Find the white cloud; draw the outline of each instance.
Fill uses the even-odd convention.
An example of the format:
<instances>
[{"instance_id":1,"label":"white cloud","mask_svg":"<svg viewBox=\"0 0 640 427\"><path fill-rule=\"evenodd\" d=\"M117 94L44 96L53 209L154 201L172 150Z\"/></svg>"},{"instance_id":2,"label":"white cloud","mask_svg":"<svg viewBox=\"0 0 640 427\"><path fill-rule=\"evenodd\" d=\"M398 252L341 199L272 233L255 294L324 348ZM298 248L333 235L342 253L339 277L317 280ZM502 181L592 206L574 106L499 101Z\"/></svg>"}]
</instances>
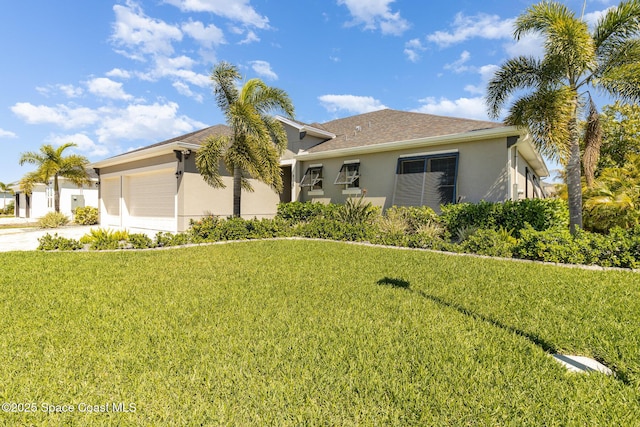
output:
<instances>
[{"instance_id":1,"label":"white cloud","mask_svg":"<svg viewBox=\"0 0 640 427\"><path fill-rule=\"evenodd\" d=\"M128 71L117 68L115 68L105 74L106 76L116 78L128 79L131 77L131 73Z\"/></svg>"},{"instance_id":2,"label":"white cloud","mask_svg":"<svg viewBox=\"0 0 640 427\"><path fill-rule=\"evenodd\" d=\"M364 24L364 28L368 30L380 30L383 34L400 35L410 27L410 23L400 16L399 12L392 12L389 5L396 0L337 0L338 5L345 5L348 9L354 20L347 25L353 25Z\"/></svg>"},{"instance_id":3,"label":"white cloud","mask_svg":"<svg viewBox=\"0 0 640 427\"><path fill-rule=\"evenodd\" d=\"M69 98L76 98L82 96L83 92L82 88L74 86L70 84L69 85L62 84L42 86L36 87L36 89L42 96L48 97L57 92L61 93L65 96Z\"/></svg>"},{"instance_id":4,"label":"white cloud","mask_svg":"<svg viewBox=\"0 0 640 427\"><path fill-rule=\"evenodd\" d=\"M262 29L269 28L269 19L257 13L248 0L165 0L166 3L173 5L179 8L184 12L209 12L228 19L247 25Z\"/></svg>"},{"instance_id":5,"label":"white cloud","mask_svg":"<svg viewBox=\"0 0 640 427\"><path fill-rule=\"evenodd\" d=\"M203 46L210 49L215 45L221 44L225 42L222 30L212 24L205 27L203 23L198 21L190 21L190 22L182 24L182 31L197 41Z\"/></svg>"},{"instance_id":6,"label":"white cloud","mask_svg":"<svg viewBox=\"0 0 640 427\"><path fill-rule=\"evenodd\" d=\"M57 146L70 142L77 144L76 149L81 152L86 153L87 156L94 157L103 157L110 153L110 151L108 147L104 145L95 143L90 137L83 133L76 133L74 134L60 135L54 134L48 136L47 141Z\"/></svg>"},{"instance_id":7,"label":"white cloud","mask_svg":"<svg viewBox=\"0 0 640 427\"><path fill-rule=\"evenodd\" d=\"M444 69L450 70L456 73L460 73L468 71L473 68L465 65L470 59L471 55L467 50L463 51L458 59L452 63L444 65Z\"/></svg>"},{"instance_id":8,"label":"white cloud","mask_svg":"<svg viewBox=\"0 0 640 427\"><path fill-rule=\"evenodd\" d=\"M408 41L405 44L404 54L407 55L408 60L415 63L420 59L420 52L427 50L422 44L420 40L416 38Z\"/></svg>"},{"instance_id":9,"label":"white cloud","mask_svg":"<svg viewBox=\"0 0 640 427\"><path fill-rule=\"evenodd\" d=\"M464 90L472 94L477 95L485 95L488 82L492 79L495 73L499 68L497 65L492 64L488 64L480 67L476 70L479 74L481 78L481 84L476 86L476 85L469 84L464 87Z\"/></svg>"},{"instance_id":10,"label":"white cloud","mask_svg":"<svg viewBox=\"0 0 640 427\"><path fill-rule=\"evenodd\" d=\"M16 138L17 136L14 132L8 131L1 128L0 129L0 138Z\"/></svg>"},{"instance_id":11,"label":"white cloud","mask_svg":"<svg viewBox=\"0 0 640 427\"><path fill-rule=\"evenodd\" d=\"M116 21L113 25L113 32L112 39L116 45L127 49L130 51L118 51L126 56L138 60L144 60L144 55L151 54L158 54L169 55L174 53L173 42L182 40L182 33L180 29L161 20L151 18L145 15L140 7L133 2L129 1L126 6L117 5L113 6L116 17Z\"/></svg>"},{"instance_id":12,"label":"white cloud","mask_svg":"<svg viewBox=\"0 0 640 427\"><path fill-rule=\"evenodd\" d=\"M73 86L74 85L69 84L69 85L60 84L56 86L60 91L66 95L67 97L72 98L80 97L83 93L83 92L82 88Z\"/></svg>"},{"instance_id":13,"label":"white cloud","mask_svg":"<svg viewBox=\"0 0 640 427\"><path fill-rule=\"evenodd\" d=\"M122 83L114 81L108 78L100 77L102 78L95 78L87 82L87 89L93 94L99 97L120 100L129 100L133 96L128 94L123 90Z\"/></svg>"},{"instance_id":14,"label":"white cloud","mask_svg":"<svg viewBox=\"0 0 640 427\"><path fill-rule=\"evenodd\" d=\"M441 47L445 47L465 41L472 38L497 39L507 39L512 38L514 19L502 19L496 15L480 14L473 16L466 16L462 13L458 13L455 18L450 32L442 31L438 31L427 36L427 40L435 43Z\"/></svg>"},{"instance_id":15,"label":"white cloud","mask_svg":"<svg viewBox=\"0 0 640 427\"><path fill-rule=\"evenodd\" d=\"M328 94L317 97L324 108L331 112L336 112L340 110L358 114L389 108L380 102L380 101L368 96L342 95L336 95Z\"/></svg>"},{"instance_id":16,"label":"white cloud","mask_svg":"<svg viewBox=\"0 0 640 427\"><path fill-rule=\"evenodd\" d=\"M53 124L66 129L79 128L88 126L96 123L100 118L100 114L98 111L83 107L71 107L64 105L59 105L52 107L41 105L36 106L30 103L17 103L11 107L12 112L29 124Z\"/></svg>"},{"instance_id":17,"label":"white cloud","mask_svg":"<svg viewBox=\"0 0 640 427\"><path fill-rule=\"evenodd\" d=\"M237 44L248 44L261 41L260 40L260 39L255 32L251 31L247 31L246 37Z\"/></svg>"},{"instance_id":18,"label":"white cloud","mask_svg":"<svg viewBox=\"0 0 640 427\"><path fill-rule=\"evenodd\" d=\"M466 98L461 98L454 100L450 100L446 98L437 99L432 97L428 97L420 100L423 105L413 111L424 113L464 118L483 120L488 120L487 109L486 105L482 97Z\"/></svg>"},{"instance_id":19,"label":"white cloud","mask_svg":"<svg viewBox=\"0 0 640 427\"><path fill-rule=\"evenodd\" d=\"M173 102L162 104L133 104L124 109L114 110L102 119L96 132L99 143L115 143L125 140L161 140L191 132L196 129L206 127L206 124L193 120L186 116L178 115L178 104Z\"/></svg>"},{"instance_id":20,"label":"white cloud","mask_svg":"<svg viewBox=\"0 0 640 427\"><path fill-rule=\"evenodd\" d=\"M186 56L172 57L159 56L154 59L154 67L151 71L144 73L137 73L138 77L144 80L151 81L155 81L161 78L171 78L189 83L201 87L206 87L210 85L210 80L208 75L200 74L193 71L190 69L197 64L194 60Z\"/></svg>"},{"instance_id":21,"label":"white cloud","mask_svg":"<svg viewBox=\"0 0 640 427\"><path fill-rule=\"evenodd\" d=\"M172 84L175 89L182 95L189 97L201 103L203 102L203 95L201 94L194 93L189 86L183 82L179 81L177 81Z\"/></svg>"},{"instance_id":22,"label":"white cloud","mask_svg":"<svg viewBox=\"0 0 640 427\"><path fill-rule=\"evenodd\" d=\"M256 72L259 76L264 77L271 80L278 80L278 75L272 70L269 62L260 60L252 61L251 60L250 64L254 72Z\"/></svg>"}]
</instances>

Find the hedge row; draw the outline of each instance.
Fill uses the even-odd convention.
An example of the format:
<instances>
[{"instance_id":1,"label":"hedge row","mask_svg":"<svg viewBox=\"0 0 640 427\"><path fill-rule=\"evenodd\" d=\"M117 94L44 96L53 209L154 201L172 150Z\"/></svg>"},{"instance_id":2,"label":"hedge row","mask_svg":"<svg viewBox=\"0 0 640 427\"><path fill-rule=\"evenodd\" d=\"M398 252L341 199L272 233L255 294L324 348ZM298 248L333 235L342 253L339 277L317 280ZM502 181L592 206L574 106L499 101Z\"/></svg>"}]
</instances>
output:
<instances>
[{"instance_id":1,"label":"hedge row","mask_svg":"<svg viewBox=\"0 0 640 427\"><path fill-rule=\"evenodd\" d=\"M43 238L39 249L52 250L143 248L172 246L194 243L294 236L349 241L366 241L377 244L460 252L554 262L632 268L640 268L640 227L631 230L613 229L606 235L581 231L572 236L568 230L568 215L565 202L555 200L525 200L517 202L446 205L439 216L429 207L393 207L382 213L361 199L354 199L344 205L293 202L279 205L275 219L251 219L206 217L192 222L189 230L183 234L159 233L152 239L144 235L98 230L78 241L48 235Z\"/></svg>"}]
</instances>

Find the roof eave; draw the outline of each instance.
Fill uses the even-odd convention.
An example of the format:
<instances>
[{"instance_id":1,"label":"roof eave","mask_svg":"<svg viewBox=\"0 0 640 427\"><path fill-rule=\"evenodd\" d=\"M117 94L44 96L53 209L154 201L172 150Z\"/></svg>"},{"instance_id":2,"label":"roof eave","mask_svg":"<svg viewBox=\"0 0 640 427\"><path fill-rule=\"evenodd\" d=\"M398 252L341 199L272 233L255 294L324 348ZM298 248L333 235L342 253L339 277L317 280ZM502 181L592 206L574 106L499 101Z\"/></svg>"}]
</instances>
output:
<instances>
[{"instance_id":1,"label":"roof eave","mask_svg":"<svg viewBox=\"0 0 640 427\"><path fill-rule=\"evenodd\" d=\"M514 126L504 126L506 127L493 128L454 134L385 143L366 146L353 147L317 152L301 152L295 158L301 161L309 161L332 158L376 153L418 148L491 139L517 135L521 137L519 143L523 149L523 155L538 176L543 177L550 176L547 167L542 157L532 144L530 138L524 129Z\"/></svg>"},{"instance_id":2,"label":"roof eave","mask_svg":"<svg viewBox=\"0 0 640 427\"><path fill-rule=\"evenodd\" d=\"M127 153L89 164L89 167L96 169L113 166L154 157L171 153L176 150L198 150L201 146L198 144L188 143L180 141L176 141L169 144L162 145Z\"/></svg>"},{"instance_id":3,"label":"roof eave","mask_svg":"<svg viewBox=\"0 0 640 427\"><path fill-rule=\"evenodd\" d=\"M332 139L336 137L336 135L332 133L309 125L303 124L298 123L292 120L286 118L276 114L275 118L280 121L284 124L288 125L296 129L301 132L305 132L310 135L326 139Z\"/></svg>"}]
</instances>

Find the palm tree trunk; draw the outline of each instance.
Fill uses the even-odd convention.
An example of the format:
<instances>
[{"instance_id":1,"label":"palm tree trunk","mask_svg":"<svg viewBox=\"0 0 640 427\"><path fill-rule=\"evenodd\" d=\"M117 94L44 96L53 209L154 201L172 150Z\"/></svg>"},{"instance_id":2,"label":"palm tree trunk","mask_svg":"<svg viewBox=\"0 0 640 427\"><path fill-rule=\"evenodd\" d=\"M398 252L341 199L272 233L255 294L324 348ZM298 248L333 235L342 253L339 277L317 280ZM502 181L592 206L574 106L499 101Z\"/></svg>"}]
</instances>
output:
<instances>
[{"instance_id":1,"label":"palm tree trunk","mask_svg":"<svg viewBox=\"0 0 640 427\"><path fill-rule=\"evenodd\" d=\"M59 213L60 211L60 198L59 187L58 176L56 173L54 176L54 202L55 212Z\"/></svg>"},{"instance_id":2,"label":"palm tree trunk","mask_svg":"<svg viewBox=\"0 0 640 427\"><path fill-rule=\"evenodd\" d=\"M242 180L242 169L236 166L233 172L233 217L241 217L241 194L242 186L241 188Z\"/></svg>"},{"instance_id":3,"label":"palm tree trunk","mask_svg":"<svg viewBox=\"0 0 640 427\"><path fill-rule=\"evenodd\" d=\"M575 117L569 122L570 144L570 148L569 157L567 165L567 179L568 201L570 225L570 230L572 234L583 227L582 214L582 196L580 152L578 128L577 127L577 120Z\"/></svg>"}]
</instances>

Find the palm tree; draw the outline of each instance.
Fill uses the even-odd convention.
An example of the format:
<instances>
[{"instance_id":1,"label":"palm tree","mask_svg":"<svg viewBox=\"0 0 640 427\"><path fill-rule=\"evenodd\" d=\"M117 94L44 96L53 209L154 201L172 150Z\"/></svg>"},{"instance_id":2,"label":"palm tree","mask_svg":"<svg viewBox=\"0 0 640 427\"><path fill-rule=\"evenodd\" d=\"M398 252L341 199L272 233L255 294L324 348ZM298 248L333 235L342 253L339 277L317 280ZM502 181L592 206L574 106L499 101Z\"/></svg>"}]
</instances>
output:
<instances>
[{"instance_id":1,"label":"palm tree","mask_svg":"<svg viewBox=\"0 0 640 427\"><path fill-rule=\"evenodd\" d=\"M283 185L279 161L287 145L287 136L282 124L270 114L278 111L289 117L293 117L294 107L286 92L280 89L267 86L261 79L249 79L240 89L236 83L242 78L237 67L222 61L214 69L211 76L214 86L214 92L218 106L222 111L231 130L231 135L211 137L205 141L196 156L196 164L199 171L208 184L216 188L225 188L218 168L222 159L228 171L233 171L233 217L239 217L241 213L241 190L254 191L247 178L258 179L280 193Z\"/></svg>"},{"instance_id":2,"label":"palm tree","mask_svg":"<svg viewBox=\"0 0 640 427\"><path fill-rule=\"evenodd\" d=\"M37 165L37 169L26 174L20 182L20 187L25 193L30 194L35 184L39 183L48 184L53 177L54 193L54 205L56 213L60 211L60 202L59 177L63 177L75 184L81 186L90 182L86 167L89 162L87 158L83 156L74 154L63 156L63 152L68 148L78 146L74 143L70 142L55 148L51 145L46 144L40 147L39 152L26 152L22 154L19 160L20 165L27 163Z\"/></svg>"},{"instance_id":3,"label":"palm tree","mask_svg":"<svg viewBox=\"0 0 640 427\"><path fill-rule=\"evenodd\" d=\"M626 156L626 164L622 167L604 168L593 187L585 189L585 208L586 218L585 223L593 230L604 232L615 226L630 228L640 224L640 154L630 153Z\"/></svg>"},{"instance_id":4,"label":"palm tree","mask_svg":"<svg viewBox=\"0 0 640 427\"><path fill-rule=\"evenodd\" d=\"M640 98L640 0L628 0L609 10L602 16L591 31L585 22L559 2L545 1L532 6L516 20L514 38L519 39L526 34L537 33L544 37L544 57L540 59L522 56L508 60L502 65L488 85L487 99L490 115L496 119L500 116L502 108L512 95L520 96L512 103L505 120L506 124L526 127L542 154L561 161L566 167L571 232L582 226L581 159L579 140L580 134L578 123L579 117L586 112L591 123L596 113L588 88L592 88L616 98L633 102ZM593 133L598 131L597 126L588 126L586 139L587 163L597 161L597 138Z\"/></svg>"}]
</instances>

